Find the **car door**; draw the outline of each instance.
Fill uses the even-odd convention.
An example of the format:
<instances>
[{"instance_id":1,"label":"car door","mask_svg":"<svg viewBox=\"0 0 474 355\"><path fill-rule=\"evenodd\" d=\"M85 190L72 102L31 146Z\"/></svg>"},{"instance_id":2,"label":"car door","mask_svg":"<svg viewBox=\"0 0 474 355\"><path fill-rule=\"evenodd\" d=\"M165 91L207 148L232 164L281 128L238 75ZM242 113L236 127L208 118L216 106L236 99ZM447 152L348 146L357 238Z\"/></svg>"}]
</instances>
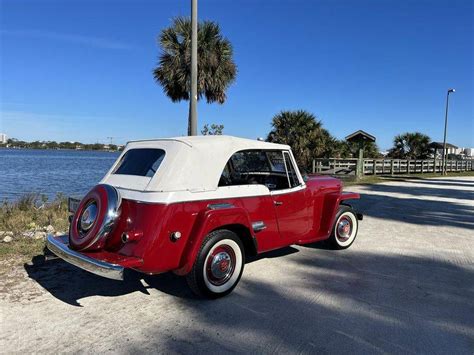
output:
<instances>
[{"instance_id":1,"label":"car door","mask_svg":"<svg viewBox=\"0 0 474 355\"><path fill-rule=\"evenodd\" d=\"M219 187L223 195L228 194L229 189L233 189L240 185L241 195L246 194L244 198L234 198L231 202L236 205L245 208L249 216L253 229L252 233L257 240L258 252L262 252L278 248L285 245L280 236L276 218L275 209L269 188L265 184L261 184L262 181L255 181L255 178L263 179L266 174L270 172L270 167L264 151L258 150L243 150L233 154L227 163L221 175L219 183ZM259 191L262 193L248 193L251 191Z\"/></svg>"},{"instance_id":2,"label":"car door","mask_svg":"<svg viewBox=\"0 0 474 355\"><path fill-rule=\"evenodd\" d=\"M307 237L310 231L310 220L311 211L309 202L310 198L304 182L298 171L292 155L289 151L282 151L282 156L288 183L286 188L275 189L271 193L272 199L274 204L277 218L277 224L281 238L288 244Z\"/></svg>"}]
</instances>

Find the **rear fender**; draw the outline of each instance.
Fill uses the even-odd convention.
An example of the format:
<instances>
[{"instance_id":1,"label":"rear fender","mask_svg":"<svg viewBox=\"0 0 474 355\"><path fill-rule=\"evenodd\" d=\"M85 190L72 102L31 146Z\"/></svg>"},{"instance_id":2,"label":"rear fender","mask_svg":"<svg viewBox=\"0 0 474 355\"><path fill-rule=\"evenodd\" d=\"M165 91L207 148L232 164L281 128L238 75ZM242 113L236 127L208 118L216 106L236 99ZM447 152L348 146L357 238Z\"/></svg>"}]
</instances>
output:
<instances>
[{"instance_id":1,"label":"rear fender","mask_svg":"<svg viewBox=\"0 0 474 355\"><path fill-rule=\"evenodd\" d=\"M248 214L245 209L231 205L222 204L223 207L214 208L213 205L209 205L207 209L199 213L190 235L185 249L181 258L179 269L175 270L174 272L179 275L184 275L190 272L204 239L209 233L226 225L242 225L250 231L252 231L251 224Z\"/></svg>"}]
</instances>

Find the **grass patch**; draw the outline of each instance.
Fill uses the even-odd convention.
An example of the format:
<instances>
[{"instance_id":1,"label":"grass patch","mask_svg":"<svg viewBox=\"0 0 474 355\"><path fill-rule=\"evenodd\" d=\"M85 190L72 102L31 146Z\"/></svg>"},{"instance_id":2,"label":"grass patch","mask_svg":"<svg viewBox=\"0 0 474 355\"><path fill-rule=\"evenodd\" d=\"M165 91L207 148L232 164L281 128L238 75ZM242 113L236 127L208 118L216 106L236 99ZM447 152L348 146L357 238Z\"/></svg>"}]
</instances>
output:
<instances>
[{"instance_id":1,"label":"grass patch","mask_svg":"<svg viewBox=\"0 0 474 355\"><path fill-rule=\"evenodd\" d=\"M10 259L14 258L18 258L18 263L22 263L28 260L28 261L34 256L43 254L43 252L45 245L45 241L41 239L35 239L27 237L22 237L18 238L14 238L12 242L0 244L0 260Z\"/></svg>"},{"instance_id":2,"label":"grass patch","mask_svg":"<svg viewBox=\"0 0 474 355\"><path fill-rule=\"evenodd\" d=\"M39 231L44 232L45 228L49 226L53 227L55 231L66 231L68 228L68 217L67 200L64 196L60 194L52 201L48 201L45 196L34 194L27 194L15 202L4 201L0 206L0 231L10 233L12 240L9 242L2 242L7 234L3 233L0 237L0 261L8 260L14 260L20 263L36 255L43 254L45 243L43 239L36 239L30 236L24 236L24 233L28 231L32 232Z\"/></svg>"}]
</instances>

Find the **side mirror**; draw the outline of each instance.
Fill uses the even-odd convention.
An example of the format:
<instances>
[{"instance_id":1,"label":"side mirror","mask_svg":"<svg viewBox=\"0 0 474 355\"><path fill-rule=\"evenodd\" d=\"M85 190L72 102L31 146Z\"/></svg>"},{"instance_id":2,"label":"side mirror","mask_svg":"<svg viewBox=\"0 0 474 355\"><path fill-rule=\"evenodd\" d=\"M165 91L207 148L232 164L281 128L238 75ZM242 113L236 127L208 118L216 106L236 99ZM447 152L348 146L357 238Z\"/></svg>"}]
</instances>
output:
<instances>
[{"instance_id":1,"label":"side mirror","mask_svg":"<svg viewBox=\"0 0 474 355\"><path fill-rule=\"evenodd\" d=\"M302 175L303 180L305 183L309 180L309 176L307 174L303 174L305 175Z\"/></svg>"}]
</instances>

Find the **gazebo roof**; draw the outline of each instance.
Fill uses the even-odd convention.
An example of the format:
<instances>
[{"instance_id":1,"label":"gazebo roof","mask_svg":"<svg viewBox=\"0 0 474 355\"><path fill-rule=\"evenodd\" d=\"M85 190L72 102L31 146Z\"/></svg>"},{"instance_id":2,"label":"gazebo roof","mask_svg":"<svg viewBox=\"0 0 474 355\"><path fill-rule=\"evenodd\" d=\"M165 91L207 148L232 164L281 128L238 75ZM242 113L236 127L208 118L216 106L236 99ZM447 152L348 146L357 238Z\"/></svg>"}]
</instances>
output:
<instances>
[{"instance_id":1,"label":"gazebo roof","mask_svg":"<svg viewBox=\"0 0 474 355\"><path fill-rule=\"evenodd\" d=\"M355 142L368 141L375 142L376 140L376 138L368 133L362 130L359 130L345 137L346 140L351 142Z\"/></svg>"}]
</instances>

